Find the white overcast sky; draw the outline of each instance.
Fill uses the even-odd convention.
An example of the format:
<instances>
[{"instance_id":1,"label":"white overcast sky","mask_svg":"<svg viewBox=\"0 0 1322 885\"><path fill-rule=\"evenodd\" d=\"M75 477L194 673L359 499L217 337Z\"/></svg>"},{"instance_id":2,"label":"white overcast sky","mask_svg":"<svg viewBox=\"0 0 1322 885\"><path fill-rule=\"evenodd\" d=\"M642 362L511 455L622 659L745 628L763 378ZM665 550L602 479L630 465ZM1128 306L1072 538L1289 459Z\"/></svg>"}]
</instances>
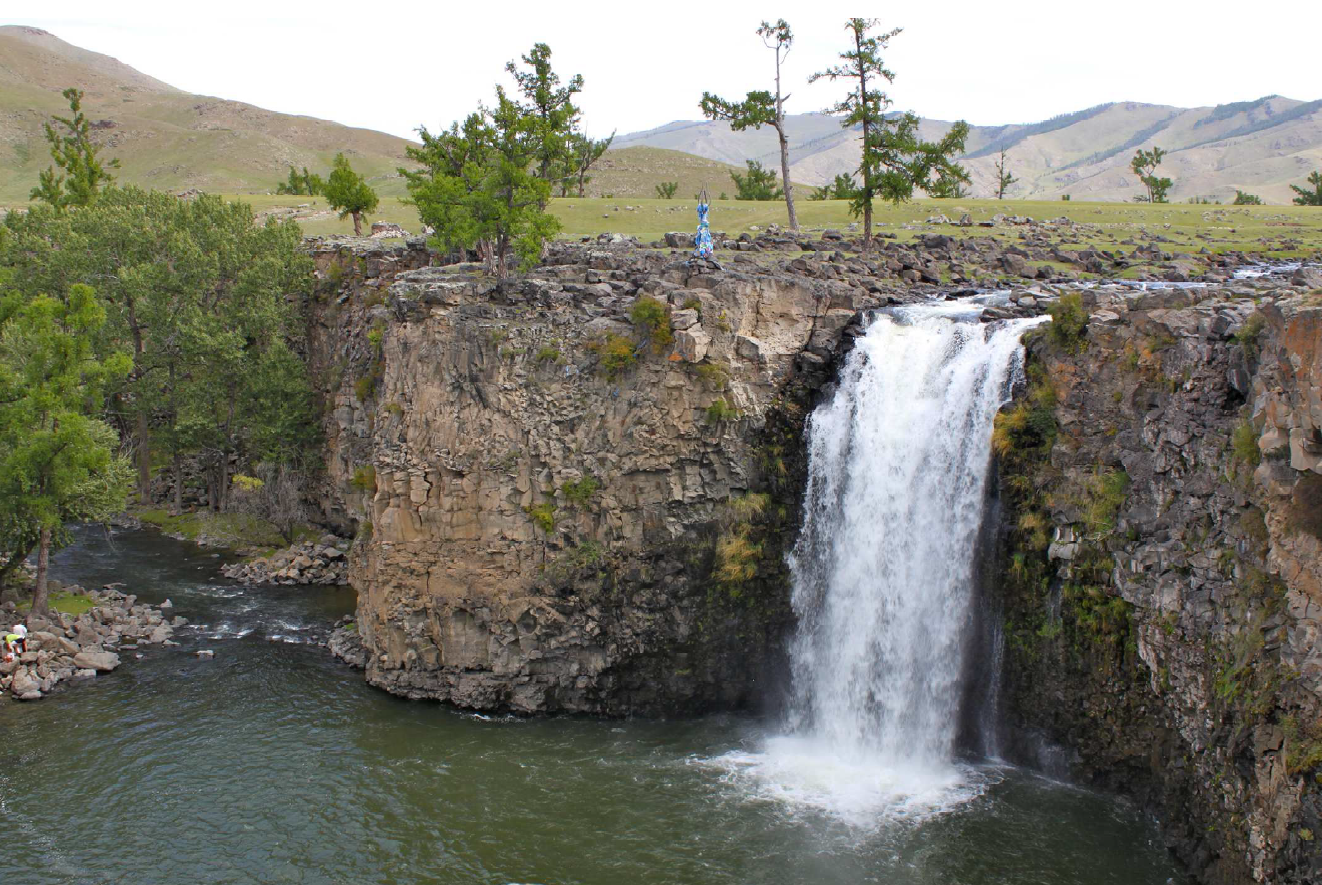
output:
<instances>
[{"instance_id":1,"label":"white overcast sky","mask_svg":"<svg viewBox=\"0 0 1322 885\"><path fill-rule=\"evenodd\" d=\"M1302 100L1322 99L1322 71L1315 43L1322 30L1322 0L1275 0L1261 14L1209 0L966 2L844 4L828 1L788 5L686 2L539 3L337 0L197 3L192 0L63 0L35 3L0 0L0 23L39 26L76 45L107 54L186 91L240 100L278 111L310 115L409 137L420 123L434 129L466 115L506 77L502 66L537 42L549 43L557 71L586 77L581 103L589 133L630 132L698 116L697 103L704 88L732 98L770 84L772 57L753 32L761 19L786 16L798 37L784 73L790 113L818 111L843 88L824 82L806 86L807 75L828 65L845 45L844 19L851 14L878 17L885 28L904 27L885 59L898 76L889 91L897 108L940 119L966 119L975 124L1031 122L1109 101L1130 100L1187 107L1247 100L1274 93Z\"/></svg>"}]
</instances>

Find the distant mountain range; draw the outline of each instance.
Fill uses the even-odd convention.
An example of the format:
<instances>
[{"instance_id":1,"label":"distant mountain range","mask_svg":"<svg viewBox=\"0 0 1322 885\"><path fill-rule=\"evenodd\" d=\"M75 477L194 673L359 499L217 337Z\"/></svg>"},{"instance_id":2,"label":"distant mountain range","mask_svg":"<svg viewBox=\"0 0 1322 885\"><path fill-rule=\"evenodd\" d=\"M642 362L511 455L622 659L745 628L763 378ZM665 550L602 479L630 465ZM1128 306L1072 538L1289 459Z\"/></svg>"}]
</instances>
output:
<instances>
[{"instance_id":1,"label":"distant mountain range","mask_svg":"<svg viewBox=\"0 0 1322 885\"><path fill-rule=\"evenodd\" d=\"M337 151L343 151L383 194L403 193L403 184L394 171L404 158L406 139L308 117L280 114L240 102L189 94L144 74L108 56L76 47L45 31L25 26L4 26L0 28L0 202L24 203L40 171L51 164L42 126L54 114L67 115L68 107L60 92L71 85L85 91L83 110L95 123L97 139L121 162L120 180L165 190L197 189L220 193L266 192L286 177L289 164L325 172Z\"/></svg>"},{"instance_id":2,"label":"distant mountain range","mask_svg":"<svg viewBox=\"0 0 1322 885\"><path fill-rule=\"evenodd\" d=\"M403 194L403 183L396 172L409 141L395 136L308 117L276 113L244 103L186 93L102 54L78 48L41 29L0 25L0 203L24 203L40 171L51 164L41 124L68 108L59 92L71 85L85 90L84 110L95 123L96 137L121 163L120 180L166 190L196 189L222 193L260 193L272 190L292 165L325 172L336 152L343 150L384 196ZM1171 197L1178 202L1197 195L1232 200L1236 188L1255 193L1270 203L1289 203L1289 187L1322 166L1322 100L1306 102L1271 95L1254 101L1191 109L1126 102L1107 104L1037 123L972 128L964 164L972 174L971 196L992 195L996 154L1005 147L1010 170L1020 179L1008 196L1050 198L1067 193L1081 199L1126 200L1140 193L1128 163L1135 150L1155 144L1170 151L1160 171L1176 181ZM653 196L656 182L679 180L685 196L702 181L729 188L724 167L704 165L708 160L740 166L750 158L778 168L778 150L773 130L734 132L723 122L677 121L652 130L617 137L590 190L620 196ZM818 114L789 116L793 179L800 184L819 184L858 167L858 132L841 129L838 119ZM937 138L951 126L948 121L923 120L924 137ZM659 151L627 150L650 147L685 152L703 161Z\"/></svg>"},{"instance_id":3,"label":"distant mountain range","mask_svg":"<svg viewBox=\"0 0 1322 885\"><path fill-rule=\"evenodd\" d=\"M971 196L994 196L996 159L1004 147L1009 168L1019 180L1006 196L1050 199L1062 194L1090 200L1129 200L1141 191L1128 165L1136 149L1157 145L1169 152L1159 172L1173 179L1172 201L1199 196L1232 200L1237 189L1260 195L1266 202L1289 203L1289 184L1302 182L1310 171L1322 168L1322 100L1304 102L1276 95L1255 100L1201 108L1181 108L1132 102L1109 103L1037 123L972 127L963 164L972 174ZM617 137L615 147L648 146L681 151L736 165L752 158L779 169L779 153L774 129L735 131L724 122L676 121L652 130ZM787 116L791 150L791 177L798 182L817 185L858 167L860 131L841 129L838 119L818 113ZM949 130L950 121L922 120L923 137L936 139Z\"/></svg>"}]
</instances>

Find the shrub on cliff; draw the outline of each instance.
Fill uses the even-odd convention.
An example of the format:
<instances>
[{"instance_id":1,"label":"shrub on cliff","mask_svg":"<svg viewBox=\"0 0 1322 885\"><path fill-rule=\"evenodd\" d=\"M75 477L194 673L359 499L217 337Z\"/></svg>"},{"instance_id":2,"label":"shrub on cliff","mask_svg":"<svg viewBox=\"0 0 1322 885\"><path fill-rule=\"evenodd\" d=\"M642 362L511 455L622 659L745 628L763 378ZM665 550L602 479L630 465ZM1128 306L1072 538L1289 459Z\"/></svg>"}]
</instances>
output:
<instances>
[{"instance_id":1,"label":"shrub on cliff","mask_svg":"<svg viewBox=\"0 0 1322 885\"><path fill-rule=\"evenodd\" d=\"M1244 421L1233 430L1232 437L1232 450L1235 458L1255 468L1261 461L1262 455L1258 443L1258 433L1250 421Z\"/></svg>"},{"instance_id":2,"label":"shrub on cliff","mask_svg":"<svg viewBox=\"0 0 1322 885\"><path fill-rule=\"evenodd\" d=\"M1080 293L1072 292L1063 295L1054 303L1048 307L1048 312L1052 319L1049 329L1051 339L1063 348L1072 352L1082 351L1086 346L1086 328L1089 317L1083 305Z\"/></svg>"},{"instance_id":3,"label":"shrub on cliff","mask_svg":"<svg viewBox=\"0 0 1322 885\"><path fill-rule=\"evenodd\" d=\"M609 334L605 338L590 342L586 347L598 356L598 366L608 379L613 380L636 364L637 359L634 342L624 336Z\"/></svg>"},{"instance_id":4,"label":"shrub on cliff","mask_svg":"<svg viewBox=\"0 0 1322 885\"><path fill-rule=\"evenodd\" d=\"M671 327L670 310L666 305L654 298L645 295L638 298L630 311L630 317L641 345L650 345L655 352L659 352L673 342L673 333Z\"/></svg>"},{"instance_id":5,"label":"shrub on cliff","mask_svg":"<svg viewBox=\"0 0 1322 885\"><path fill-rule=\"evenodd\" d=\"M585 506L600 487L600 483L592 474L586 474L581 479L564 483L561 487L562 494L570 504L577 507Z\"/></svg>"}]
</instances>

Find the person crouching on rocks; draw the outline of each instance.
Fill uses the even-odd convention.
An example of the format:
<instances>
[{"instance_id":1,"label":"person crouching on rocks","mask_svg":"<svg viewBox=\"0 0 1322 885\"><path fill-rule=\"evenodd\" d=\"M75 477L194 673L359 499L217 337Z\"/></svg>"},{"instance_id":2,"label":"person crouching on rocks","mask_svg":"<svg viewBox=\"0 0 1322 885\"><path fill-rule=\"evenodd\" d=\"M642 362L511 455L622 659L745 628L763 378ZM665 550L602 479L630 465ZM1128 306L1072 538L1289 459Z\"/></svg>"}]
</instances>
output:
<instances>
[{"instance_id":1,"label":"person crouching on rocks","mask_svg":"<svg viewBox=\"0 0 1322 885\"><path fill-rule=\"evenodd\" d=\"M26 651L26 642L25 629L21 634L19 631L19 626L14 627L12 631L5 634L3 638L3 660L7 663L14 660L15 656L20 653L19 647L22 646L22 650Z\"/></svg>"}]
</instances>

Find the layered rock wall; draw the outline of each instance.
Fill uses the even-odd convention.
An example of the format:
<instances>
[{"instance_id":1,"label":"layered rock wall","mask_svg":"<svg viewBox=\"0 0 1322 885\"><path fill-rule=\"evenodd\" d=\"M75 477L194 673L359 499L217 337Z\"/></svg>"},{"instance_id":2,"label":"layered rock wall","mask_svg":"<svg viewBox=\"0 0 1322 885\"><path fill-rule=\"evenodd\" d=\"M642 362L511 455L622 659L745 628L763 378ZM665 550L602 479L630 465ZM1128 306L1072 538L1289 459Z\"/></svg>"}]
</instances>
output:
<instances>
[{"instance_id":1,"label":"layered rock wall","mask_svg":"<svg viewBox=\"0 0 1322 885\"><path fill-rule=\"evenodd\" d=\"M1063 767L1077 778L1135 795L1162 818L1171 845L1203 882L1307 882L1321 881L1322 792L1317 775L1322 756L1322 642L1319 637L1322 500L1319 489L1319 332L1322 298L1304 288L1262 283L1254 287L1138 293L1103 289L1085 293L1086 331L1074 339L1062 325L1031 343L1031 389L997 425L1006 516L1001 589L1007 624L1007 692L1017 755L1047 765L1051 746L1068 748Z\"/></svg>"},{"instance_id":2,"label":"layered rock wall","mask_svg":"<svg viewBox=\"0 0 1322 885\"><path fill-rule=\"evenodd\" d=\"M803 454L798 436L811 395L827 379L841 330L880 296L843 280L814 280L749 265L728 272L630 248L560 248L529 276L501 286L472 266L394 268L325 287L310 337L317 365L332 391L328 472L344 521L358 524L349 573L360 594L356 631L364 646L369 682L401 695L442 699L465 707L525 712L670 713L755 704L779 670L790 613L782 553L798 516ZM670 317L653 331L630 320L631 309L640 297L661 303Z\"/></svg>"}]
</instances>

